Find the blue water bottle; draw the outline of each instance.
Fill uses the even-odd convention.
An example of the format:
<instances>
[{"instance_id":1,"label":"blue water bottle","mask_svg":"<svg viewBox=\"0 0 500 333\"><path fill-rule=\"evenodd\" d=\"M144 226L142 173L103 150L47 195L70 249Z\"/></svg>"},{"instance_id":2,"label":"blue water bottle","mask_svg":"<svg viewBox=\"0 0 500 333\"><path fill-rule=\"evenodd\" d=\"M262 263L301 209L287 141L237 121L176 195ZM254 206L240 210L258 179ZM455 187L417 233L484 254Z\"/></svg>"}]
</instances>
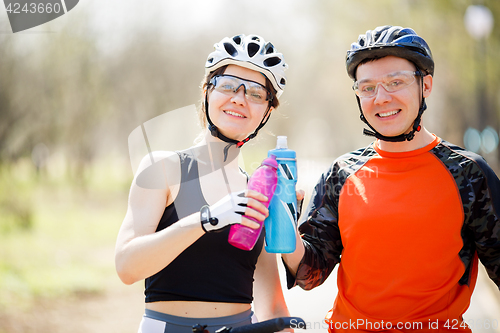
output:
<instances>
[{"instance_id":1,"label":"blue water bottle","mask_svg":"<svg viewBox=\"0 0 500 333\"><path fill-rule=\"evenodd\" d=\"M296 238L295 233L297 221L297 202L295 189L297 180L296 155L295 151L288 149L286 136L278 136L276 149L270 150L267 156L275 155L278 165L278 181L276 189L269 206L269 215L264 222L265 228L265 239L266 243L265 250L269 253L290 253L295 251L296 245Z\"/></svg>"}]
</instances>

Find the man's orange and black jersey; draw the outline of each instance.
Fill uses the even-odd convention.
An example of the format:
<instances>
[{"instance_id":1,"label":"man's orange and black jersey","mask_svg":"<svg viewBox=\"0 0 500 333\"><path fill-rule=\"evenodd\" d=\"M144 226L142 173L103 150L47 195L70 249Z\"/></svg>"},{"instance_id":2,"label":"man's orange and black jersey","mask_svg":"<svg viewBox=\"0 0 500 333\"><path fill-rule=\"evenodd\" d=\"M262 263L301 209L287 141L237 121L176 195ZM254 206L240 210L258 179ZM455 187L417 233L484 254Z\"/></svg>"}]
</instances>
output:
<instances>
[{"instance_id":1,"label":"man's orange and black jersey","mask_svg":"<svg viewBox=\"0 0 500 333\"><path fill-rule=\"evenodd\" d=\"M418 150L400 153L391 153L380 150L377 143L338 158L322 176L315 189L304 221L299 228L306 250L295 278L288 274L288 286L298 285L305 289L310 289L323 283L335 266L339 264L337 283L339 291L332 310L326 318L333 332L342 327L333 323L369 323L384 322L394 329L398 323L422 323L424 331L428 324L439 322L441 329L452 320L462 324L462 314L466 311L476 282L478 256L494 283L500 286L500 180L481 157L437 138L432 143ZM357 326L357 330L373 330L371 326ZM465 325L458 325L458 329L468 330Z\"/></svg>"}]
</instances>

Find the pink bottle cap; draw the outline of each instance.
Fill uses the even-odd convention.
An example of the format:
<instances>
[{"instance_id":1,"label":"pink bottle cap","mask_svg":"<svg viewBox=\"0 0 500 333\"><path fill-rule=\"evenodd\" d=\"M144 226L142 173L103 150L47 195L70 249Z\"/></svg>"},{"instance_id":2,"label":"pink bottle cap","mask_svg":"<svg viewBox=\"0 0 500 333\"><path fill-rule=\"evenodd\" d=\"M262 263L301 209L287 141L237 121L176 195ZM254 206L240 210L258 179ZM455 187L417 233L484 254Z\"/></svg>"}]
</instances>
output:
<instances>
[{"instance_id":1,"label":"pink bottle cap","mask_svg":"<svg viewBox=\"0 0 500 333\"><path fill-rule=\"evenodd\" d=\"M278 167L277 161L276 160L276 156L271 154L270 156L263 160L262 165L267 165L277 169Z\"/></svg>"}]
</instances>

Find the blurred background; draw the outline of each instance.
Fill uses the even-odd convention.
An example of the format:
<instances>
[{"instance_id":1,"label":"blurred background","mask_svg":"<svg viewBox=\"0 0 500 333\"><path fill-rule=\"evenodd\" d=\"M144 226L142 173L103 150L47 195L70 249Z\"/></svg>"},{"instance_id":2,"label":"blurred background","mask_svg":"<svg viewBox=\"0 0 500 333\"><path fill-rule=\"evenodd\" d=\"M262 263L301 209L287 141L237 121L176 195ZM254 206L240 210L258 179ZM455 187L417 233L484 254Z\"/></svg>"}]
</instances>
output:
<instances>
[{"instance_id":1,"label":"blurred background","mask_svg":"<svg viewBox=\"0 0 500 333\"><path fill-rule=\"evenodd\" d=\"M222 37L240 34L257 34L272 42L286 58L288 83L277 110L257 138L245 145L243 157L245 167L250 174L275 144L276 135L288 135L289 147L298 152L299 185L308 195L320 174L340 154L368 144L372 139L363 136L358 108L344 64L346 51L359 35L380 25L399 25L412 28L429 43L435 62L434 90L428 101L423 125L442 138L481 154L498 174L500 166L498 143L500 108L500 0L409 0L351 1L329 0L177 1L83 0L71 11L54 21L13 35L4 6L0 6L0 332L136 332L143 309L142 284L123 286L114 272L114 242L126 210L128 190L136 163L133 137L134 129L155 119L154 133L158 138L157 149L182 149L190 146L199 129L193 118L200 101L200 85L207 56ZM303 316L313 329L323 331L320 321L331 307L336 293L335 272L326 284L312 292L298 290L284 291L293 315ZM478 286L467 318L475 323L476 331L498 332L500 318L499 293L481 270ZM182 137L171 126L187 134Z\"/></svg>"}]
</instances>

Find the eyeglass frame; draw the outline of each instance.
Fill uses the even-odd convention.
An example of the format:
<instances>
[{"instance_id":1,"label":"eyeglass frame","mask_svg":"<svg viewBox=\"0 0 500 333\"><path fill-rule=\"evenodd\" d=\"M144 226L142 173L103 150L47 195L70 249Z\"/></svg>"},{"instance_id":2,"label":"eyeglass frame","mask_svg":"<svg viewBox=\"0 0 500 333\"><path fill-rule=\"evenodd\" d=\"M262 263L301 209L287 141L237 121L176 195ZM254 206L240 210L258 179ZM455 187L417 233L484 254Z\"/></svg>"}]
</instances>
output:
<instances>
[{"instance_id":1,"label":"eyeglass frame","mask_svg":"<svg viewBox=\"0 0 500 333\"><path fill-rule=\"evenodd\" d=\"M217 78L222 77L230 77L238 80L241 83L231 92L235 95L243 85L245 98L250 102L257 104L264 104L267 102L272 104L274 97L268 88L260 83L250 80L245 79L232 75L224 74L220 74L222 75L217 75L211 78L208 85L213 87L215 90L217 86L216 84ZM248 83L246 82L255 84L263 88L266 93L267 93L266 98L262 103L256 102L251 100L247 95L247 90L248 86L244 83ZM217 90L219 92L227 95L227 93Z\"/></svg>"},{"instance_id":2,"label":"eyeglass frame","mask_svg":"<svg viewBox=\"0 0 500 333\"><path fill-rule=\"evenodd\" d=\"M368 96L361 96L358 89L359 85L359 81L355 81L353 84L352 88L357 96L360 98L371 98L377 95L378 91L378 87L380 83L388 93L393 93L404 89L411 85L415 82L415 77L418 76L422 76L423 78L423 73L419 70L413 71L407 70L409 71L399 71L391 73L385 76L386 77L403 73L405 74L409 73L413 76L413 81L410 83L399 89L395 90L390 90L385 83L380 81L376 82L374 91L372 95ZM365 81L368 81L372 79L369 79ZM366 80L362 80L360 81L364 81ZM387 82L390 83L391 81Z\"/></svg>"}]
</instances>

